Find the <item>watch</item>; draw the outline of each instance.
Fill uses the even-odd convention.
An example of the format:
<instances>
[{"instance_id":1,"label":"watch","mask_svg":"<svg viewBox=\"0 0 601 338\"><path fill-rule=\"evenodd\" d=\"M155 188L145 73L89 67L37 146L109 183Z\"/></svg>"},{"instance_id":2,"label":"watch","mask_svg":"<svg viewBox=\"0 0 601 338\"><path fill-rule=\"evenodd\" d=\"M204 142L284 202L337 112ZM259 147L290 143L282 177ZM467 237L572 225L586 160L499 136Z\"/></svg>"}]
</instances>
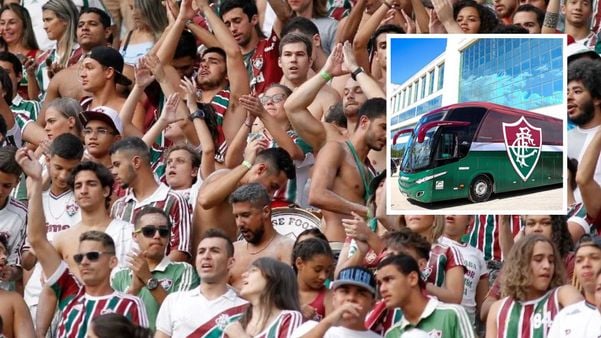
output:
<instances>
[{"instance_id":1,"label":"watch","mask_svg":"<svg viewBox=\"0 0 601 338\"><path fill-rule=\"evenodd\" d=\"M358 68L354 70L351 74L351 78L355 81L357 81L356 76L365 71L364 70L362 67L358 67Z\"/></svg>"},{"instance_id":2,"label":"watch","mask_svg":"<svg viewBox=\"0 0 601 338\"><path fill-rule=\"evenodd\" d=\"M151 277L146 283L146 285L147 289L151 291L155 289L159 286L159 283L157 279L153 277Z\"/></svg>"},{"instance_id":3,"label":"watch","mask_svg":"<svg viewBox=\"0 0 601 338\"><path fill-rule=\"evenodd\" d=\"M199 109L190 116L191 120L197 119L202 119L204 120L206 115L205 111L201 109Z\"/></svg>"}]
</instances>

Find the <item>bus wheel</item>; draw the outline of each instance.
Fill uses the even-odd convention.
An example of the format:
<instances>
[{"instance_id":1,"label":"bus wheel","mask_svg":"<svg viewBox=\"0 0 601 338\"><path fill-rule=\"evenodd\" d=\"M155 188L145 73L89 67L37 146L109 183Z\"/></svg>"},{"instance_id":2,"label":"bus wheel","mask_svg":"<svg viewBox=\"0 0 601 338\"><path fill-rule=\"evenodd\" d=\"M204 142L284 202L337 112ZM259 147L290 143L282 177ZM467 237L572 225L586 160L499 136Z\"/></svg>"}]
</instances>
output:
<instances>
[{"instance_id":1,"label":"bus wheel","mask_svg":"<svg viewBox=\"0 0 601 338\"><path fill-rule=\"evenodd\" d=\"M475 178L472 182L470 187L469 196L469 200L475 203L487 201L490 197L492 193L493 187L491 180L488 176L484 175L480 175Z\"/></svg>"}]
</instances>

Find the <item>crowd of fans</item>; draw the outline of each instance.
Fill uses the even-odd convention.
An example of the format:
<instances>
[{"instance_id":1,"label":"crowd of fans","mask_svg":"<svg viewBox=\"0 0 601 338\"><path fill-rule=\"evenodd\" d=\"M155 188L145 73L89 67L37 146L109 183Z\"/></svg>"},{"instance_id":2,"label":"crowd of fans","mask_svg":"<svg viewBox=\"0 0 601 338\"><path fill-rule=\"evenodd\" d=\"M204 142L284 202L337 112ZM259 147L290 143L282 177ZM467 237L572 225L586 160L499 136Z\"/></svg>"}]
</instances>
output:
<instances>
[{"instance_id":1,"label":"crowd of fans","mask_svg":"<svg viewBox=\"0 0 601 338\"><path fill-rule=\"evenodd\" d=\"M601 217L599 155L601 151L601 57L596 4L588 0L496 0L492 3L468 0L255 0L181 0L49 0L1 1L0 15L0 337L375 337L601 337L601 238L596 236ZM386 110L387 34L391 33L568 33L568 118L574 127L569 132L569 209L565 215L386 215ZM272 211L285 208L321 219L321 228L308 228L297 236L280 235L272 221Z\"/></svg>"}]
</instances>

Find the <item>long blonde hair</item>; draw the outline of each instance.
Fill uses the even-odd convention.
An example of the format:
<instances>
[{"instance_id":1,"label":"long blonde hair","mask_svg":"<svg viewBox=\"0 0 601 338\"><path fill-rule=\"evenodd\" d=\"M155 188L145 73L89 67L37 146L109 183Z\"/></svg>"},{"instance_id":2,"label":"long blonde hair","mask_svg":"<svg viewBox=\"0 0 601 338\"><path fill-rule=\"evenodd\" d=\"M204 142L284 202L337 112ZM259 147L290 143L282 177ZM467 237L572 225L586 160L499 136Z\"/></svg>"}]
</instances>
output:
<instances>
[{"instance_id":1,"label":"long blonde hair","mask_svg":"<svg viewBox=\"0 0 601 338\"><path fill-rule=\"evenodd\" d=\"M522 301L526 300L528 290L532 283L531 278L532 274L531 267L531 260L536 243L541 242L550 244L553 249L554 257L554 268L550 283L547 290L563 285L565 280L565 270L558 250L551 240L541 235L532 234L524 237L514 244L507 258L504 263L503 272L501 279L501 289L503 297L508 296L516 300Z\"/></svg>"},{"instance_id":2,"label":"long blonde hair","mask_svg":"<svg viewBox=\"0 0 601 338\"><path fill-rule=\"evenodd\" d=\"M65 46L64 53L63 55L58 55L58 47L57 50L57 63L66 67L75 44L76 38L77 23L79 14L78 10L74 3L70 0L50 0L42 6L42 10L48 10L54 12L59 19L67 23L67 27L62 37L57 41L57 45L61 45Z\"/></svg>"}]
</instances>

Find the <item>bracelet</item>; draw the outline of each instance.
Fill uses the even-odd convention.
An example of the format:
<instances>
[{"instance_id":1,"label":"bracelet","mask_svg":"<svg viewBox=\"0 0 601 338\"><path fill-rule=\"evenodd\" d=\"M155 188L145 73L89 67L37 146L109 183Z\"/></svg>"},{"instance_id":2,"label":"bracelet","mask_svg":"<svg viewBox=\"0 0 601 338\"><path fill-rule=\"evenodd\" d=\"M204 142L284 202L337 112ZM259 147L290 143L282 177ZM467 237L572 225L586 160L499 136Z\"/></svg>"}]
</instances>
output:
<instances>
[{"instance_id":1,"label":"bracelet","mask_svg":"<svg viewBox=\"0 0 601 338\"><path fill-rule=\"evenodd\" d=\"M250 170L252 167L253 166L249 161L245 160L242 163L243 166Z\"/></svg>"},{"instance_id":2,"label":"bracelet","mask_svg":"<svg viewBox=\"0 0 601 338\"><path fill-rule=\"evenodd\" d=\"M322 70L319 74L324 80L328 81L332 80L332 75L327 72L328 71Z\"/></svg>"}]
</instances>

